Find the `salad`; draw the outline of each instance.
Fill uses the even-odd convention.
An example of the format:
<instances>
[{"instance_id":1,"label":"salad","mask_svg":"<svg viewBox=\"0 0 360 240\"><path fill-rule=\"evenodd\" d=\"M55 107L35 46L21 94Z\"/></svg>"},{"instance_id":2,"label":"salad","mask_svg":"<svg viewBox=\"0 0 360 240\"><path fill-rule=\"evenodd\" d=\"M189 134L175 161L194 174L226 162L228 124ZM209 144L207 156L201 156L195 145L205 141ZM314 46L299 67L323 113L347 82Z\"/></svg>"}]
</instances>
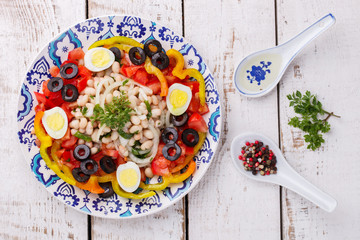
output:
<instances>
[{"instance_id":1,"label":"salad","mask_svg":"<svg viewBox=\"0 0 360 240\"><path fill-rule=\"evenodd\" d=\"M184 68L184 59L181 53L174 49L164 51L160 42L154 39L149 40L143 44L126 37L119 36L94 42L85 53L80 47L69 52L67 61L50 69L51 79L43 82L42 91L34 93L38 102L35 111L34 127L37 145L40 149L40 153L47 165L51 169L65 182L96 194L103 198L110 197L115 193L123 198L140 199L153 196L156 190L164 190L169 184L183 182L195 172L196 165L193 159L203 144L208 130L207 125L202 116L209 112L205 99L205 85L204 78L198 70L191 68ZM148 182L155 176L162 176L162 181L153 185Z\"/></svg>"}]
</instances>

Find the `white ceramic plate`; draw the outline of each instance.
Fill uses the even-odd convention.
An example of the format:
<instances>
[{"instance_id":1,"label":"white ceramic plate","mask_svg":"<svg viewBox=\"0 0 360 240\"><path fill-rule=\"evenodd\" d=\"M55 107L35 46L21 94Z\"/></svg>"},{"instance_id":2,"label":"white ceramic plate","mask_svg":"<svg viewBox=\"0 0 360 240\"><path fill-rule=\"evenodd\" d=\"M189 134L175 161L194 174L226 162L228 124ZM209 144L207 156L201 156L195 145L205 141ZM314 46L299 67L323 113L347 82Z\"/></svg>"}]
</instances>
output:
<instances>
[{"instance_id":1,"label":"white ceramic plate","mask_svg":"<svg viewBox=\"0 0 360 240\"><path fill-rule=\"evenodd\" d=\"M110 218L133 218L148 215L159 211L175 203L191 191L205 174L214 156L220 138L221 122L221 115L219 94L216 88L213 77L203 59L194 47L181 36L168 28L151 21L132 16L106 16L97 18L93 18L77 24L57 36L42 49L33 62L27 72L20 91L17 116L18 126L18 138L27 163L37 179L56 198L75 209L91 215ZM182 183L174 184L162 191L158 191L153 197L140 200L125 199L115 195L106 199L100 198L96 195L68 184L59 178L53 171L48 168L42 159L35 144L35 137L31 134L34 124L34 108L37 104L33 91L40 92L42 83L50 77L49 70L54 64L58 66L67 59L68 52L77 47L82 47L85 52L93 42L119 35L129 37L143 43L149 39L158 39L165 50L172 48L179 50L185 58L186 67L196 68L204 75L206 86L206 101L211 112L203 116L208 125L209 131L205 143L195 158L197 169L193 176Z\"/></svg>"}]
</instances>

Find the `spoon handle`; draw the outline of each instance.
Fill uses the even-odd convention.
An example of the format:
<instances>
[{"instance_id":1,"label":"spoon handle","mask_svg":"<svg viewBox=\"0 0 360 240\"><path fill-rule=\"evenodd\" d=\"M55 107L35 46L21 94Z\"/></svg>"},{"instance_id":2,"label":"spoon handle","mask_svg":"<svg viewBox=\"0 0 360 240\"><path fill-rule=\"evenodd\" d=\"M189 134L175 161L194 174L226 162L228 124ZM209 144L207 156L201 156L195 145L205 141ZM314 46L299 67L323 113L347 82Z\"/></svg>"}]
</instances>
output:
<instances>
[{"instance_id":1,"label":"spoon handle","mask_svg":"<svg viewBox=\"0 0 360 240\"><path fill-rule=\"evenodd\" d=\"M301 176L294 170L291 167L286 174L281 174L280 171L278 173L283 180L280 184L285 187L301 195L309 200L321 208L328 212L332 212L337 205L337 201L329 195L318 188Z\"/></svg>"},{"instance_id":2,"label":"spoon handle","mask_svg":"<svg viewBox=\"0 0 360 240\"><path fill-rule=\"evenodd\" d=\"M319 20L299 34L293 38L282 45L282 47L287 48L287 52L289 58L294 58L300 51L303 48L310 42L336 22L335 18L330 12L329 14L325 16Z\"/></svg>"}]
</instances>

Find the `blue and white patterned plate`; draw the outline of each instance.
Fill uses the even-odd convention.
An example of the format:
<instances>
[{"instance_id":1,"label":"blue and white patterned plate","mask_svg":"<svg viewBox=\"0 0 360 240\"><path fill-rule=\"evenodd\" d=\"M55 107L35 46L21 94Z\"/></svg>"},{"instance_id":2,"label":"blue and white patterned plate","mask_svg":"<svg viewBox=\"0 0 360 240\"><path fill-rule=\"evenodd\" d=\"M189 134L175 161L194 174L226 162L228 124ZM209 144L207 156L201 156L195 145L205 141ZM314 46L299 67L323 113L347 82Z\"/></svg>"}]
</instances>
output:
<instances>
[{"instance_id":1,"label":"blue and white patterned plate","mask_svg":"<svg viewBox=\"0 0 360 240\"><path fill-rule=\"evenodd\" d=\"M197 50L180 35L169 29L151 21L132 16L107 16L86 20L70 28L53 39L38 55L30 67L21 88L18 105L17 119L18 123L18 138L26 160L35 176L53 196L73 208L91 215L110 218L133 218L148 215L159 211L175 203L191 191L204 175L213 159L220 138L221 122L221 115L219 94L216 88L213 77ZM196 68L203 74L206 82L206 99L210 112L203 117L208 124L209 130L205 143L195 158L197 165L197 169L194 175L182 183L174 184L162 191L158 191L153 197L140 200L125 199L115 195L108 199L99 198L97 194L93 194L68 184L59 178L53 171L48 168L39 153L39 149L35 146L35 136L31 135L34 125L34 108L37 103L33 92L41 90L42 82L50 77L49 70L54 64L58 66L67 59L68 52L77 47L82 47L85 52L93 42L119 35L126 36L143 43L149 39L156 39L161 42L165 50L172 48L179 50L184 56L187 67ZM156 182L161 179L152 179Z\"/></svg>"}]
</instances>

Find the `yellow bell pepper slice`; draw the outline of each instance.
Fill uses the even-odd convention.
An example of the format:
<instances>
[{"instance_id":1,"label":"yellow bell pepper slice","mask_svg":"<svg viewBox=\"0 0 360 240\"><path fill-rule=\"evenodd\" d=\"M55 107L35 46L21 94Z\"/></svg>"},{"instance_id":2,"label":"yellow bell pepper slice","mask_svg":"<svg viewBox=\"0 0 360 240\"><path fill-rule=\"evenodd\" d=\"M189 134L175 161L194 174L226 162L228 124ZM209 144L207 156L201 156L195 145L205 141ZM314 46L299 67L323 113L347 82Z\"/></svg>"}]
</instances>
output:
<instances>
[{"instance_id":1,"label":"yellow bell pepper slice","mask_svg":"<svg viewBox=\"0 0 360 240\"><path fill-rule=\"evenodd\" d=\"M162 181L161 183L151 184L146 184L142 182L141 182L139 187L145 190L150 190L159 191L164 189L170 184L171 178L172 177L166 176L162 176Z\"/></svg>"},{"instance_id":2,"label":"yellow bell pepper slice","mask_svg":"<svg viewBox=\"0 0 360 240\"><path fill-rule=\"evenodd\" d=\"M181 79L183 79L187 76L195 78L199 83L199 94L200 104L201 106L205 106L205 81L201 73L197 70L193 68L184 69L184 59L182 54L178 51L174 49L169 49L166 53L169 58L174 58L176 62L176 64L172 72L173 75Z\"/></svg>"},{"instance_id":3,"label":"yellow bell pepper slice","mask_svg":"<svg viewBox=\"0 0 360 240\"><path fill-rule=\"evenodd\" d=\"M115 44L111 45L106 45L106 48L111 49L109 48L116 47L121 50L125 51L127 54L133 46L129 45L121 44Z\"/></svg>"},{"instance_id":4,"label":"yellow bell pepper slice","mask_svg":"<svg viewBox=\"0 0 360 240\"><path fill-rule=\"evenodd\" d=\"M157 75L155 76L159 79L161 86L161 91L160 96L164 97L167 96L168 92L168 86L167 81L160 69L159 69L152 64L150 58L148 57L146 57L145 64L144 66L147 73Z\"/></svg>"},{"instance_id":5,"label":"yellow bell pepper slice","mask_svg":"<svg viewBox=\"0 0 360 240\"><path fill-rule=\"evenodd\" d=\"M117 180L116 176L116 172L113 173L104 175L105 176L99 176L98 178L98 182L100 183L111 182L115 180L115 181Z\"/></svg>"},{"instance_id":6,"label":"yellow bell pepper slice","mask_svg":"<svg viewBox=\"0 0 360 240\"><path fill-rule=\"evenodd\" d=\"M151 191L137 194L131 193L126 192L121 189L117 181L115 180L113 181L112 182L112 186L115 193L124 198L135 199L141 199L153 196L156 194L154 191Z\"/></svg>"},{"instance_id":7,"label":"yellow bell pepper slice","mask_svg":"<svg viewBox=\"0 0 360 240\"><path fill-rule=\"evenodd\" d=\"M48 135L47 134L41 124L41 120L44 114L43 110L36 113L34 122L34 126L35 134L41 143L40 150L40 154L43 159L49 168L55 172L61 179L68 183L72 185L76 185L76 180L70 177L66 174L62 172L58 165L54 162L53 162L48 154L47 149L48 148L52 146L52 138Z\"/></svg>"},{"instance_id":8,"label":"yellow bell pepper slice","mask_svg":"<svg viewBox=\"0 0 360 240\"><path fill-rule=\"evenodd\" d=\"M127 37L121 36L116 36L111 38L97 41L95 42L88 48L89 50L96 47L100 47L106 45L111 46L109 45L120 44L130 45L135 47L139 47L143 48L143 44L142 44L135 40Z\"/></svg>"}]
</instances>

